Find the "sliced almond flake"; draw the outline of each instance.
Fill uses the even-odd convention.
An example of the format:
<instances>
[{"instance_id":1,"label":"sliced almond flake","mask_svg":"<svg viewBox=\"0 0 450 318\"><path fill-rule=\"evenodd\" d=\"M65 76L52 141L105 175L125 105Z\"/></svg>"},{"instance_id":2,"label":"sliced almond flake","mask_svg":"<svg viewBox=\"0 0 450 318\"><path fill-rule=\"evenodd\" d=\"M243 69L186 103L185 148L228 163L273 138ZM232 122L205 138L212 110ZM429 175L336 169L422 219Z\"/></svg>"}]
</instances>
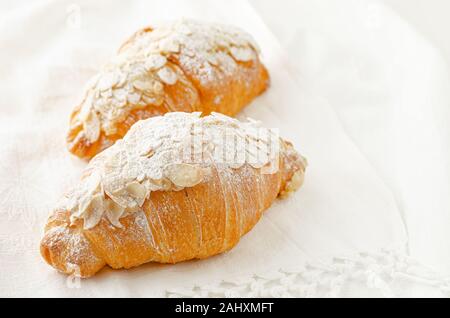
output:
<instances>
[{"instance_id":1,"label":"sliced almond flake","mask_svg":"<svg viewBox=\"0 0 450 318\"><path fill-rule=\"evenodd\" d=\"M219 62L216 55L212 54L211 54L207 56L207 59L209 63L215 66L216 66L220 63Z\"/></svg>"},{"instance_id":2,"label":"sliced almond flake","mask_svg":"<svg viewBox=\"0 0 450 318\"><path fill-rule=\"evenodd\" d=\"M132 104L136 104L140 101L141 97L141 94L137 92L133 92L133 93L128 94L127 98L128 102L130 102Z\"/></svg>"},{"instance_id":3,"label":"sliced almond flake","mask_svg":"<svg viewBox=\"0 0 450 318\"><path fill-rule=\"evenodd\" d=\"M172 85L176 83L177 81L177 74L168 67L164 67L164 68L159 69L157 73L160 79L165 83L169 85Z\"/></svg>"},{"instance_id":4,"label":"sliced almond flake","mask_svg":"<svg viewBox=\"0 0 450 318\"><path fill-rule=\"evenodd\" d=\"M122 103L126 104L128 91L125 89L121 88L117 88L112 91L112 97L119 102L124 102Z\"/></svg>"},{"instance_id":5,"label":"sliced almond flake","mask_svg":"<svg viewBox=\"0 0 450 318\"><path fill-rule=\"evenodd\" d=\"M169 36L172 32L173 31L169 28L156 28L150 33L148 33L148 37L153 41L158 41ZM147 43L145 40L144 43Z\"/></svg>"},{"instance_id":6,"label":"sliced almond flake","mask_svg":"<svg viewBox=\"0 0 450 318\"><path fill-rule=\"evenodd\" d=\"M119 220L123 215L125 211L125 209L124 208L117 204L112 200L111 199L107 199L105 203L105 214L110 223L115 226L121 228L123 227Z\"/></svg>"},{"instance_id":7,"label":"sliced almond flake","mask_svg":"<svg viewBox=\"0 0 450 318\"><path fill-rule=\"evenodd\" d=\"M112 97L113 95L112 88L108 88L110 89L103 90L101 93L102 98L104 98L108 99Z\"/></svg>"},{"instance_id":8,"label":"sliced almond flake","mask_svg":"<svg viewBox=\"0 0 450 318\"><path fill-rule=\"evenodd\" d=\"M230 52L235 59L239 61L246 62L251 60L255 58L255 56L254 52L251 48L247 47L232 47L228 50L230 50Z\"/></svg>"},{"instance_id":9,"label":"sliced almond flake","mask_svg":"<svg viewBox=\"0 0 450 318\"><path fill-rule=\"evenodd\" d=\"M153 93L156 93L154 94L160 95L164 94L164 87L162 83L158 81L155 81L154 84L153 89Z\"/></svg>"},{"instance_id":10,"label":"sliced almond flake","mask_svg":"<svg viewBox=\"0 0 450 318\"><path fill-rule=\"evenodd\" d=\"M164 66L167 62L167 60L165 56L158 54L152 54L146 58L145 65L146 69L150 71L152 70L156 70Z\"/></svg>"},{"instance_id":11,"label":"sliced almond flake","mask_svg":"<svg viewBox=\"0 0 450 318\"><path fill-rule=\"evenodd\" d=\"M163 98L159 97L150 97L146 95L142 95L142 99L144 106L149 105L161 105L163 102L164 101Z\"/></svg>"},{"instance_id":12,"label":"sliced almond flake","mask_svg":"<svg viewBox=\"0 0 450 318\"><path fill-rule=\"evenodd\" d=\"M84 134L87 140L93 143L94 142L98 140L100 133L100 122L95 112L90 112L87 118L83 123L83 128Z\"/></svg>"},{"instance_id":13,"label":"sliced almond flake","mask_svg":"<svg viewBox=\"0 0 450 318\"><path fill-rule=\"evenodd\" d=\"M78 116L82 122L83 121L86 120L92 110L93 102L93 95L90 90L85 97L85 98L81 106Z\"/></svg>"},{"instance_id":14,"label":"sliced almond flake","mask_svg":"<svg viewBox=\"0 0 450 318\"><path fill-rule=\"evenodd\" d=\"M111 99L106 97L101 96L98 98L94 99L93 104L93 106L90 112L91 113L97 113L98 117L102 119L102 121L106 118L108 117L108 113L115 111L110 107L111 102L110 104ZM87 117L86 120L88 119Z\"/></svg>"},{"instance_id":15,"label":"sliced almond flake","mask_svg":"<svg viewBox=\"0 0 450 318\"><path fill-rule=\"evenodd\" d=\"M97 88L101 91L106 90L111 88L117 83L119 78L118 77L115 72L109 72L101 75L99 79L97 84Z\"/></svg>"},{"instance_id":16,"label":"sliced almond flake","mask_svg":"<svg viewBox=\"0 0 450 318\"><path fill-rule=\"evenodd\" d=\"M138 182L130 182L126 187L128 194L136 199L138 203L136 204L141 207L147 195L146 187L142 185Z\"/></svg>"},{"instance_id":17,"label":"sliced almond flake","mask_svg":"<svg viewBox=\"0 0 450 318\"><path fill-rule=\"evenodd\" d=\"M137 202L135 198L129 195L125 188L120 190L113 193L107 193L110 198L117 204L121 206L121 207L125 209L129 208L136 207L138 202Z\"/></svg>"},{"instance_id":18,"label":"sliced almond flake","mask_svg":"<svg viewBox=\"0 0 450 318\"><path fill-rule=\"evenodd\" d=\"M181 187L191 187L196 185L202 181L203 175L203 170L199 167L194 165L182 163L178 163L174 164L167 165L164 169L164 173L167 178L175 185Z\"/></svg>"},{"instance_id":19,"label":"sliced almond flake","mask_svg":"<svg viewBox=\"0 0 450 318\"><path fill-rule=\"evenodd\" d=\"M99 222L103 215L104 211L104 199L103 194L95 194L97 195L93 196L88 207L86 209L82 217L83 217L84 223L84 227L85 229L89 229L93 227Z\"/></svg>"},{"instance_id":20,"label":"sliced almond flake","mask_svg":"<svg viewBox=\"0 0 450 318\"><path fill-rule=\"evenodd\" d=\"M128 73L128 80L132 82L133 81L138 78L141 78L146 75L147 71L143 62L141 61L137 61L133 63L133 65L129 68Z\"/></svg>"},{"instance_id":21,"label":"sliced almond flake","mask_svg":"<svg viewBox=\"0 0 450 318\"><path fill-rule=\"evenodd\" d=\"M120 88L124 86L127 81L127 74L123 73L122 72L119 76L118 74L118 80L115 86L116 88Z\"/></svg>"},{"instance_id":22,"label":"sliced almond flake","mask_svg":"<svg viewBox=\"0 0 450 318\"><path fill-rule=\"evenodd\" d=\"M148 77L143 77L145 78L136 79L138 80L133 81L133 86L137 89L143 92L147 91L151 91L153 89L155 80L152 79Z\"/></svg>"},{"instance_id":23,"label":"sliced almond flake","mask_svg":"<svg viewBox=\"0 0 450 318\"><path fill-rule=\"evenodd\" d=\"M174 53L178 53L180 49L180 45L178 42L178 40L173 37L166 37L168 38L163 38L159 43L159 49L163 52Z\"/></svg>"},{"instance_id":24,"label":"sliced almond flake","mask_svg":"<svg viewBox=\"0 0 450 318\"><path fill-rule=\"evenodd\" d=\"M117 108L121 108L125 107L127 103L126 104L126 100L112 99L111 102L112 105Z\"/></svg>"}]
</instances>

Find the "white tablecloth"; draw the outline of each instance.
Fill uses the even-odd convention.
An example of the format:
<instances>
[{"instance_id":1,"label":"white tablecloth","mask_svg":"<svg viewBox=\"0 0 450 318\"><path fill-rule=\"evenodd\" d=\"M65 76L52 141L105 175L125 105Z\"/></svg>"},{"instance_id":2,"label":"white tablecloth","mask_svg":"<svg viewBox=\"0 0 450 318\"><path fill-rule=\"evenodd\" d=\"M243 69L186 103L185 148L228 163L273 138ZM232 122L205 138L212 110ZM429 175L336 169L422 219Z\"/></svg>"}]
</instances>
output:
<instances>
[{"instance_id":1,"label":"white tablecloth","mask_svg":"<svg viewBox=\"0 0 450 318\"><path fill-rule=\"evenodd\" d=\"M274 35L252 5L244 1L166 1L42 1L31 4L6 2L0 5L0 79L0 149L0 295L5 296L272 296L385 296L448 295L448 282L444 278L450 261L446 229L450 222L448 215L448 150L445 146L445 120L439 115L448 101L447 79L438 54L400 19L377 3L354 1L327 2L297 1L293 8L288 1L273 9L284 11L280 34ZM154 21L189 17L234 24L248 30L259 43L272 78L271 88L244 110L240 116L261 119L266 126L280 128L281 134L291 140L310 163L304 187L290 198L275 203L251 232L231 252L205 260L171 265L148 264L128 271L104 270L92 279L83 280L58 274L40 258L38 247L46 217L65 187L76 181L85 164L65 151L64 139L70 110L80 98L83 84L129 35Z\"/></svg>"}]
</instances>

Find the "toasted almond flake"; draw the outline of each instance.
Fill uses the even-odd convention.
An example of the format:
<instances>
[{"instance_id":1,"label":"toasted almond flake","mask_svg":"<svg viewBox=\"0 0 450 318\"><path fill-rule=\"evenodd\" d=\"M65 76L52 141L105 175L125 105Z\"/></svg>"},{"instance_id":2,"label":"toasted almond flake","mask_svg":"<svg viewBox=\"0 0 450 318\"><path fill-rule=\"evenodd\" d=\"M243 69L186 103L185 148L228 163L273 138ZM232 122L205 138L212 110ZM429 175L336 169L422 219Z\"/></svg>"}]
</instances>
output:
<instances>
[{"instance_id":1,"label":"toasted almond flake","mask_svg":"<svg viewBox=\"0 0 450 318\"><path fill-rule=\"evenodd\" d=\"M142 205L147 195L146 187L142 185L138 182L131 182L126 186L126 190L130 196L131 196L137 200L137 205L140 206Z\"/></svg>"},{"instance_id":2,"label":"toasted almond flake","mask_svg":"<svg viewBox=\"0 0 450 318\"><path fill-rule=\"evenodd\" d=\"M146 78L141 78L136 80L133 82L133 86L137 89L143 92L148 91L152 91L152 88L153 90L155 80L151 79L152 78L144 77Z\"/></svg>"},{"instance_id":3,"label":"toasted almond flake","mask_svg":"<svg viewBox=\"0 0 450 318\"><path fill-rule=\"evenodd\" d=\"M177 76L175 72L173 71L168 67L163 67L165 68L161 68L157 73L162 82L167 83L165 84L171 85L175 84L177 81Z\"/></svg>"},{"instance_id":4,"label":"toasted almond flake","mask_svg":"<svg viewBox=\"0 0 450 318\"><path fill-rule=\"evenodd\" d=\"M110 198L117 204L123 208L126 209L137 207L140 200L136 200L136 198L132 196L127 192L126 188L124 188L119 190L112 193L108 192L107 193Z\"/></svg>"},{"instance_id":5,"label":"toasted almond flake","mask_svg":"<svg viewBox=\"0 0 450 318\"><path fill-rule=\"evenodd\" d=\"M121 108L126 106L126 100L112 99L111 102L112 105L117 108Z\"/></svg>"},{"instance_id":6,"label":"toasted almond flake","mask_svg":"<svg viewBox=\"0 0 450 318\"><path fill-rule=\"evenodd\" d=\"M169 28L157 28L153 30L149 35L151 39L151 40L156 42L160 40L169 36L172 32L173 31ZM144 42L145 44L147 43L145 42Z\"/></svg>"},{"instance_id":7,"label":"toasted almond flake","mask_svg":"<svg viewBox=\"0 0 450 318\"><path fill-rule=\"evenodd\" d=\"M84 212L82 216L82 217L84 221L84 227L85 229L89 229L93 227L99 222L103 215L104 209L103 201L104 202L103 194L95 194L97 195L93 196L87 208Z\"/></svg>"},{"instance_id":8,"label":"toasted almond flake","mask_svg":"<svg viewBox=\"0 0 450 318\"><path fill-rule=\"evenodd\" d=\"M152 97L146 95L142 95L143 106L152 105L160 105L163 103L164 99L161 97L160 96Z\"/></svg>"},{"instance_id":9,"label":"toasted almond flake","mask_svg":"<svg viewBox=\"0 0 450 318\"><path fill-rule=\"evenodd\" d=\"M122 88L117 88L112 91L112 96L115 100L119 101L123 101L125 104L127 99L127 94L128 94L127 90Z\"/></svg>"},{"instance_id":10,"label":"toasted almond flake","mask_svg":"<svg viewBox=\"0 0 450 318\"><path fill-rule=\"evenodd\" d=\"M254 52L251 48L247 47L231 47L229 50L232 55L237 61L241 61L244 62L252 60L255 56Z\"/></svg>"},{"instance_id":11,"label":"toasted almond flake","mask_svg":"<svg viewBox=\"0 0 450 318\"><path fill-rule=\"evenodd\" d=\"M156 70L162 67L166 64L167 60L165 56L158 54L152 54L146 58L145 65L146 69L150 71L152 70Z\"/></svg>"},{"instance_id":12,"label":"toasted almond flake","mask_svg":"<svg viewBox=\"0 0 450 318\"><path fill-rule=\"evenodd\" d=\"M141 94L137 92L133 92L133 93L128 94L127 99L129 103L133 104L137 104L141 98Z\"/></svg>"},{"instance_id":13,"label":"toasted almond flake","mask_svg":"<svg viewBox=\"0 0 450 318\"><path fill-rule=\"evenodd\" d=\"M81 106L78 116L81 121L85 121L89 116L90 112L92 111L93 101L93 94L90 92L88 92Z\"/></svg>"},{"instance_id":14,"label":"toasted almond flake","mask_svg":"<svg viewBox=\"0 0 450 318\"><path fill-rule=\"evenodd\" d=\"M109 99L113 96L112 88L108 88L110 89L103 90L101 93L102 98Z\"/></svg>"},{"instance_id":15,"label":"toasted almond flake","mask_svg":"<svg viewBox=\"0 0 450 318\"><path fill-rule=\"evenodd\" d=\"M157 81L154 82L153 91L154 93L161 96L164 94L164 86L161 82Z\"/></svg>"},{"instance_id":16,"label":"toasted almond flake","mask_svg":"<svg viewBox=\"0 0 450 318\"><path fill-rule=\"evenodd\" d=\"M162 52L173 53L178 53L180 49L180 44L179 46L178 40L172 37L167 37L169 38L163 38L159 43L159 48Z\"/></svg>"},{"instance_id":17,"label":"toasted almond flake","mask_svg":"<svg viewBox=\"0 0 450 318\"><path fill-rule=\"evenodd\" d=\"M124 215L125 211L125 209L119 205L114 202L113 200L107 199L105 203L105 214L108 220L115 226L121 228L123 227L119 220Z\"/></svg>"},{"instance_id":18,"label":"toasted almond flake","mask_svg":"<svg viewBox=\"0 0 450 318\"><path fill-rule=\"evenodd\" d=\"M115 86L116 88L120 88L124 86L127 81L127 75L124 73L120 73L122 74L118 75L118 80Z\"/></svg>"},{"instance_id":19,"label":"toasted almond flake","mask_svg":"<svg viewBox=\"0 0 450 318\"><path fill-rule=\"evenodd\" d=\"M113 72L109 72L101 75L99 79L97 84L97 88L101 91L106 90L111 88L118 82L118 78L116 74Z\"/></svg>"},{"instance_id":20,"label":"toasted almond flake","mask_svg":"<svg viewBox=\"0 0 450 318\"><path fill-rule=\"evenodd\" d=\"M196 185L202 181L203 175L203 170L199 167L194 165L182 163L178 163L174 164L167 165L164 169L164 175L174 184L179 187L191 187Z\"/></svg>"},{"instance_id":21,"label":"toasted almond flake","mask_svg":"<svg viewBox=\"0 0 450 318\"><path fill-rule=\"evenodd\" d=\"M151 179L151 181L149 185L149 189L152 191L156 191L160 190L163 191L167 191L172 190L173 186L170 180L166 179Z\"/></svg>"},{"instance_id":22,"label":"toasted almond flake","mask_svg":"<svg viewBox=\"0 0 450 318\"><path fill-rule=\"evenodd\" d=\"M87 119L83 122L83 128L84 134L87 140L91 142L95 142L98 138L100 133L100 122L95 112L90 112Z\"/></svg>"},{"instance_id":23,"label":"toasted almond flake","mask_svg":"<svg viewBox=\"0 0 450 318\"><path fill-rule=\"evenodd\" d=\"M216 55L210 54L212 55L208 55L207 59L209 63L215 66L217 66L219 64L218 59Z\"/></svg>"}]
</instances>

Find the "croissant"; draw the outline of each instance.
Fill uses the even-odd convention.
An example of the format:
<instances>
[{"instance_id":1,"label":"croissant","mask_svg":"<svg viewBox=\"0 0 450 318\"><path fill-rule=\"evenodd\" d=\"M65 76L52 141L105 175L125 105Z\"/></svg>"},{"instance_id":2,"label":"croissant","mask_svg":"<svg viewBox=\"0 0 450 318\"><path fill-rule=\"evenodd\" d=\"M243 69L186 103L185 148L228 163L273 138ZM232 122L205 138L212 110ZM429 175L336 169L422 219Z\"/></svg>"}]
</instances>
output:
<instances>
[{"instance_id":1,"label":"croissant","mask_svg":"<svg viewBox=\"0 0 450 318\"><path fill-rule=\"evenodd\" d=\"M88 84L83 100L72 112L67 140L69 151L79 157L89 159L123 137L129 129L136 121L165 113L178 111L187 112L199 111L207 115L213 111L233 116L254 98L267 88L269 80L268 72L258 58L259 49L249 34L235 27L187 20L180 20L154 29L146 28L136 33L122 45L118 52Z\"/></svg>"},{"instance_id":2,"label":"croissant","mask_svg":"<svg viewBox=\"0 0 450 318\"><path fill-rule=\"evenodd\" d=\"M196 258L200 259L224 252L236 245L240 238L252 228L278 195L296 190L302 184L306 163L305 159L294 150L292 144L279 138L274 130L262 128L257 121L244 122L216 113L203 117L198 113L187 113L175 112L137 122L124 138L93 158L85 170L80 183L76 185L66 194L59 207L50 215L41 244L41 254L47 262L61 272L87 277L94 274L107 264L114 269L134 267L147 262L173 263Z\"/></svg>"}]
</instances>

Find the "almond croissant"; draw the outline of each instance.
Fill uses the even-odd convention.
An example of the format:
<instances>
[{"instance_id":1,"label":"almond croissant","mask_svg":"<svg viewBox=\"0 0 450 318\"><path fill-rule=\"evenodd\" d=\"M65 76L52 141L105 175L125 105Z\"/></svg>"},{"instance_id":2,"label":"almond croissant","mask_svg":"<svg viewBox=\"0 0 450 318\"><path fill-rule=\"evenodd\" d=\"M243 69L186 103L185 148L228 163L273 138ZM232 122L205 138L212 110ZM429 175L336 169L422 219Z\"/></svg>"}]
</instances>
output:
<instances>
[{"instance_id":1,"label":"almond croissant","mask_svg":"<svg viewBox=\"0 0 450 318\"><path fill-rule=\"evenodd\" d=\"M82 177L81 182L68 192L60 206L49 218L41 244L41 254L47 262L61 272L87 277L94 274L106 265L116 269L133 267L148 262L174 263L195 258L204 258L229 250L252 228L278 195L295 190L301 185L306 164L305 159L295 151L290 143L279 138L273 130L259 127L259 122L242 122L217 113L202 118L199 113L185 113L175 112L140 121L133 126L124 138L92 159Z\"/></svg>"},{"instance_id":2,"label":"almond croissant","mask_svg":"<svg viewBox=\"0 0 450 318\"><path fill-rule=\"evenodd\" d=\"M147 28L138 32L122 45L117 55L104 66L99 74L88 83L83 101L74 110L71 116L69 133L67 137L68 147L73 154L83 158L91 158L124 136L130 127L138 120L175 111L191 112L198 111L208 114L214 111L233 116L254 98L267 88L269 79L267 71L258 58L258 48L252 38L246 33L234 27L186 20L181 20L176 22L153 29Z\"/></svg>"}]
</instances>

